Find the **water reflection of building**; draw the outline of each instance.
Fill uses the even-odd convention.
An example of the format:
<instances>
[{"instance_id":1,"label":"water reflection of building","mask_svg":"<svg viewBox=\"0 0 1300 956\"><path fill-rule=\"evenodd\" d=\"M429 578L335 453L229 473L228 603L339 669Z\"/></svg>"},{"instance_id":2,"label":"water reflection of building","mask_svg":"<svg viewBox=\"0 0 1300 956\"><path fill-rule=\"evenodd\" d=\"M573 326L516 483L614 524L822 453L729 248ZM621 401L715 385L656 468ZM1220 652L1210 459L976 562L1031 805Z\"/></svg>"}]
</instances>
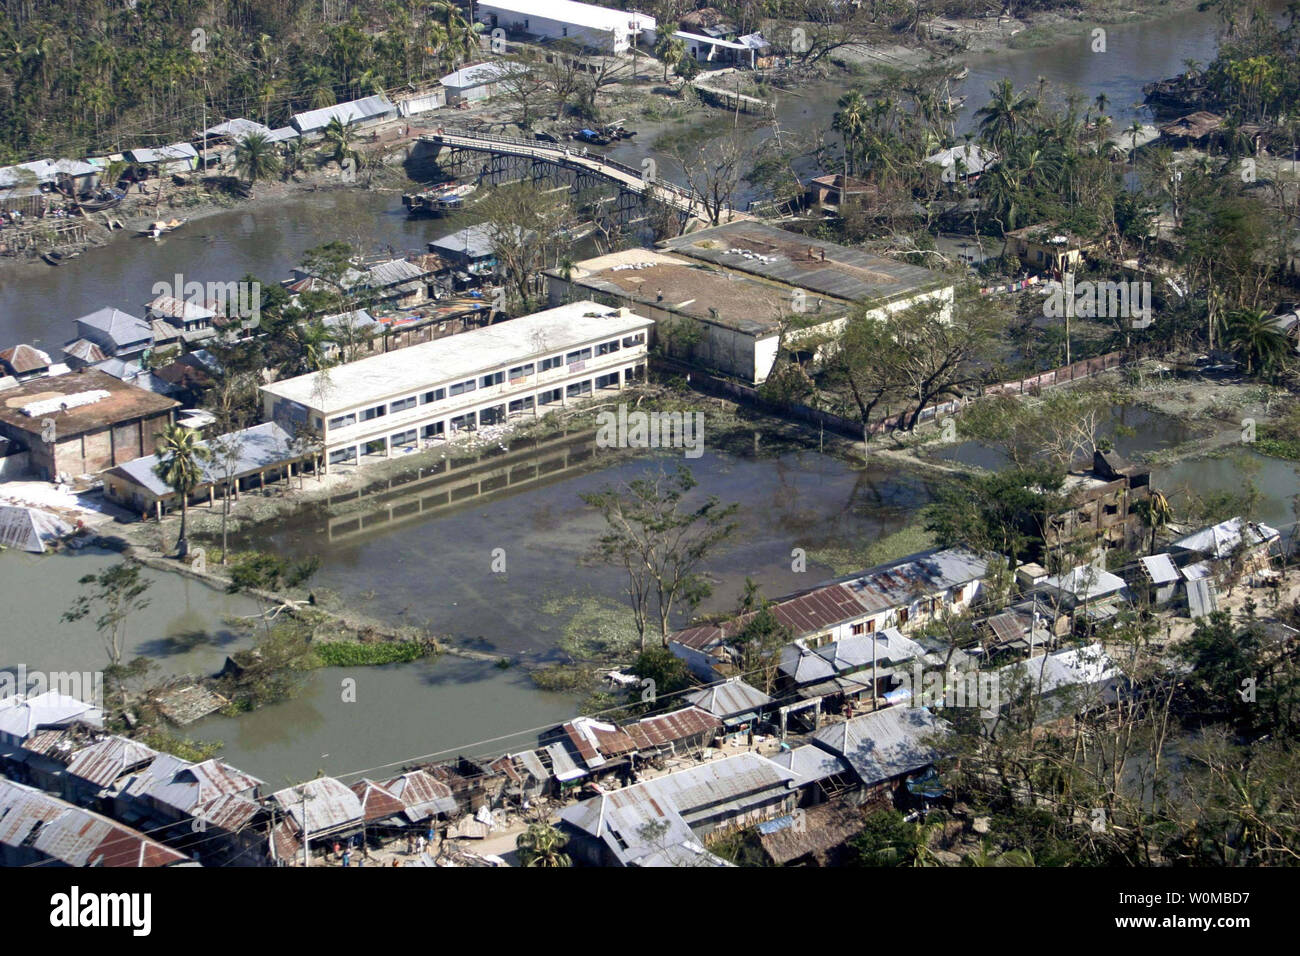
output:
<instances>
[{"instance_id":1,"label":"water reflection of building","mask_svg":"<svg viewBox=\"0 0 1300 956\"><path fill-rule=\"evenodd\" d=\"M535 417L603 392L617 392L629 382L644 377L648 334L654 322L624 309L613 309L584 301L341 366L263 386L267 419L309 427L320 436L329 469L391 458L432 446L456 434L526 416Z\"/></svg>"}]
</instances>

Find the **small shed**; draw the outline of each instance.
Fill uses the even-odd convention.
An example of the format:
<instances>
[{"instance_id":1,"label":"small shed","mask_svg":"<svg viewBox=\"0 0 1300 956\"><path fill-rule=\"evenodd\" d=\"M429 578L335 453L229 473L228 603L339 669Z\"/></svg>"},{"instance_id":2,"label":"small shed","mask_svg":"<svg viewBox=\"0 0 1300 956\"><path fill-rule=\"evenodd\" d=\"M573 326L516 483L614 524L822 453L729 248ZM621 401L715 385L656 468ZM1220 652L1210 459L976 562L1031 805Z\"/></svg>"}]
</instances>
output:
<instances>
[{"instance_id":1,"label":"small shed","mask_svg":"<svg viewBox=\"0 0 1300 956\"><path fill-rule=\"evenodd\" d=\"M1157 604L1166 604L1175 597L1181 576L1170 555L1164 553L1140 558L1139 563L1143 576L1152 594L1152 600Z\"/></svg>"}]
</instances>

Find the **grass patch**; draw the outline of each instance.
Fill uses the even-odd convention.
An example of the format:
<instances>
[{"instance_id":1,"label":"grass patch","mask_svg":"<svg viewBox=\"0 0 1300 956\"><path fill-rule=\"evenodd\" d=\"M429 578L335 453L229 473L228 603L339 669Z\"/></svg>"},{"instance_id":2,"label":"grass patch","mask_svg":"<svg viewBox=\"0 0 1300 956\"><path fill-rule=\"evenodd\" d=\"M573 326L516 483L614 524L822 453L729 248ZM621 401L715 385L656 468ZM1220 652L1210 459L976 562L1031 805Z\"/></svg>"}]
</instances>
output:
<instances>
[{"instance_id":1,"label":"grass patch","mask_svg":"<svg viewBox=\"0 0 1300 956\"><path fill-rule=\"evenodd\" d=\"M373 666L409 662L426 656L427 648L419 643L404 641L379 643L327 642L313 645L314 662L321 667L340 667Z\"/></svg>"},{"instance_id":2,"label":"grass patch","mask_svg":"<svg viewBox=\"0 0 1300 956\"><path fill-rule=\"evenodd\" d=\"M932 548L935 544L933 537L917 522L906 526L893 533L880 538L865 548L830 548L809 550L808 559L830 566L836 576L842 576Z\"/></svg>"}]
</instances>

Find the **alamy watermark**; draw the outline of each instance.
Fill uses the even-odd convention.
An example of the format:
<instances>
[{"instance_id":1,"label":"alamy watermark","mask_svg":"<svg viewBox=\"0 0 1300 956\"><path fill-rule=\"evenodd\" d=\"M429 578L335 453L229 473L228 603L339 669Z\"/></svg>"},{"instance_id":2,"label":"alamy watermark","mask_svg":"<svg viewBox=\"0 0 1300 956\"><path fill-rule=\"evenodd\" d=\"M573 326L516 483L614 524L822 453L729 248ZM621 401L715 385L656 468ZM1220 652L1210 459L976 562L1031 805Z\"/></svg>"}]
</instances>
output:
<instances>
[{"instance_id":1,"label":"alamy watermark","mask_svg":"<svg viewBox=\"0 0 1300 956\"><path fill-rule=\"evenodd\" d=\"M961 670L953 667L924 669L919 660L913 658L910 668L894 668L893 676L898 685L891 693L903 690L910 692L906 704L911 707L948 708L975 708L995 712L1000 708L999 675L997 671Z\"/></svg>"},{"instance_id":2,"label":"alamy watermark","mask_svg":"<svg viewBox=\"0 0 1300 956\"><path fill-rule=\"evenodd\" d=\"M194 280L187 282L181 273L177 273L171 282L161 281L154 283L151 294L155 297L167 296L203 308L212 310L225 317L252 320L260 320L261 283L241 281L210 282L204 283Z\"/></svg>"},{"instance_id":3,"label":"alamy watermark","mask_svg":"<svg viewBox=\"0 0 1300 956\"><path fill-rule=\"evenodd\" d=\"M1046 317L1121 318L1131 319L1130 326L1134 329L1147 328L1152 322L1151 283L1146 281L1117 282L1113 281L1087 281L1076 283L1072 274L1067 274L1063 282L1053 281L1047 285L1049 292L1044 302L1043 313Z\"/></svg>"},{"instance_id":4,"label":"alamy watermark","mask_svg":"<svg viewBox=\"0 0 1300 956\"><path fill-rule=\"evenodd\" d=\"M596 438L597 448L683 448L685 458L694 459L702 457L704 437L704 412L689 412L629 411L626 403L620 403L617 412L603 411L596 416L598 428Z\"/></svg>"},{"instance_id":5,"label":"alamy watermark","mask_svg":"<svg viewBox=\"0 0 1300 956\"><path fill-rule=\"evenodd\" d=\"M25 664L20 664L10 669L0 671L0 701L19 696L31 698L52 691L76 699L102 710L104 701L102 672L73 672L28 670Z\"/></svg>"}]
</instances>

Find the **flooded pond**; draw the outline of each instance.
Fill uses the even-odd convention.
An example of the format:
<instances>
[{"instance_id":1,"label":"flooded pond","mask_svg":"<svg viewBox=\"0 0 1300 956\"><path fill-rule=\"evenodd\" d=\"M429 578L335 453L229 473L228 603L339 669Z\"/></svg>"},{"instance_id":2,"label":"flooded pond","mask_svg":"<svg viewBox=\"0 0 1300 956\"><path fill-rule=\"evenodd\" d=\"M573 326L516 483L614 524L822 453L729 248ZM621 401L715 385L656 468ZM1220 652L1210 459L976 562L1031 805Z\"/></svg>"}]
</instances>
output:
<instances>
[{"instance_id":1,"label":"flooded pond","mask_svg":"<svg viewBox=\"0 0 1300 956\"><path fill-rule=\"evenodd\" d=\"M1099 431L1100 436L1109 439L1118 453L1123 457L1140 459L1142 455L1178 445L1196 436L1198 429L1174 416L1135 405L1113 405L1110 410L1110 416ZM968 440L945 446L932 446L925 451L930 458L954 462L995 471L1007 466L1010 461L1002 451L973 440Z\"/></svg>"},{"instance_id":2,"label":"flooded pond","mask_svg":"<svg viewBox=\"0 0 1300 956\"><path fill-rule=\"evenodd\" d=\"M493 755L536 745L537 732L575 716L577 701L569 695L541 692L521 668L502 670L491 664L446 655L434 661L366 668L330 668L311 672L299 697L233 718L210 717L186 729L196 739L223 741L223 759L279 788L314 776L319 769L335 775L367 770L380 780L397 774L397 768L388 764L422 756L431 761L467 754ZM343 689L345 680L355 681L355 690L346 701Z\"/></svg>"},{"instance_id":3,"label":"flooded pond","mask_svg":"<svg viewBox=\"0 0 1300 956\"><path fill-rule=\"evenodd\" d=\"M1300 491L1300 464L1242 449L1220 458L1201 458L1183 461L1152 470L1152 485L1167 493L1176 512L1191 492L1202 496L1222 492L1241 494L1246 490L1247 482L1252 480L1260 494L1254 518L1282 531L1285 538L1295 533L1291 527L1297 519L1292 500Z\"/></svg>"},{"instance_id":4,"label":"flooded pond","mask_svg":"<svg viewBox=\"0 0 1300 956\"><path fill-rule=\"evenodd\" d=\"M40 556L12 551L0 554L0 589L5 597L4 623L0 626L0 670L25 665L29 671L78 671L101 668L109 661L92 617L73 623L62 622L61 615L83 591L77 580L86 575L98 574L122 560L112 552L89 548ZM158 678L187 673L202 675L218 670L231 651L252 642L224 623L228 619L257 613L257 602L182 576L145 569L141 576L152 583L146 595L150 606L130 616L124 661L141 655L153 658L158 666L152 677Z\"/></svg>"},{"instance_id":5,"label":"flooded pond","mask_svg":"<svg viewBox=\"0 0 1300 956\"><path fill-rule=\"evenodd\" d=\"M749 574L773 597L832 577L832 569L814 562L814 551L862 547L899 528L931 497L926 479L880 467L863 472L814 451L786 450L756 458L709 451L696 460L620 456L603 468L597 459L589 467L516 492L509 491L395 524L331 535L332 520L318 509L257 531L257 545L291 556L318 555L323 564L311 584L337 591L348 605L384 621L423 625L438 633L495 653L546 657L577 606L594 599L625 607L623 571L610 566L586 566L580 562L603 531L603 520L579 495L686 463L699 483L688 502L694 504L713 494L725 503L740 502L738 533L707 564L716 592L700 609L705 612L732 610ZM805 572L792 571L791 551L800 547L811 555Z\"/></svg>"}]
</instances>

